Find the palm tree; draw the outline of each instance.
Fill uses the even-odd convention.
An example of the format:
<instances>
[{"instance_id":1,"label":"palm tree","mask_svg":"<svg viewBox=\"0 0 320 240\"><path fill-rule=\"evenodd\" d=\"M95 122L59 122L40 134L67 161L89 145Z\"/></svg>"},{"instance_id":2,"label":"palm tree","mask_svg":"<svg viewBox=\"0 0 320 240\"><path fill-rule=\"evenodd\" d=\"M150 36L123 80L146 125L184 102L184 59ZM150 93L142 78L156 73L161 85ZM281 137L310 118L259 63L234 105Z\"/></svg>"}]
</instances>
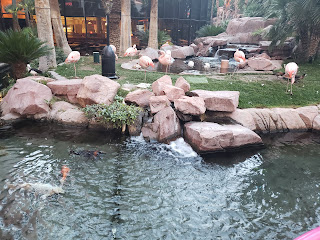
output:
<instances>
[{"instance_id":1,"label":"palm tree","mask_svg":"<svg viewBox=\"0 0 320 240\"><path fill-rule=\"evenodd\" d=\"M269 35L273 39L272 44L275 45L279 42L284 42L285 39L290 36L295 36L299 39L300 47L300 51L299 58L304 61L313 61L317 54L319 48L320 36L320 6L318 0L271 0L271 7L268 12L270 17L276 16L279 19L271 30Z\"/></svg>"},{"instance_id":2,"label":"palm tree","mask_svg":"<svg viewBox=\"0 0 320 240\"><path fill-rule=\"evenodd\" d=\"M4 32L0 32L0 62L8 63L12 66L13 72L16 79L23 77L25 76L27 63L29 63L33 60L45 55L49 53L49 48L45 44L32 34L30 34L30 29L25 28L21 31L15 31L11 29Z\"/></svg>"},{"instance_id":3,"label":"palm tree","mask_svg":"<svg viewBox=\"0 0 320 240\"><path fill-rule=\"evenodd\" d=\"M51 20L54 32L56 43L57 47L61 48L66 56L68 56L72 50L71 49L68 43L66 36L64 32L62 23L61 19L61 15L60 11L59 4L58 0L50 0L50 10Z\"/></svg>"},{"instance_id":4,"label":"palm tree","mask_svg":"<svg viewBox=\"0 0 320 240\"><path fill-rule=\"evenodd\" d=\"M151 0L150 20L149 31L149 36L148 47L155 48L153 49L158 49L158 35L157 37L158 31L158 0Z\"/></svg>"},{"instance_id":5,"label":"palm tree","mask_svg":"<svg viewBox=\"0 0 320 240\"><path fill-rule=\"evenodd\" d=\"M15 0L14 2L13 0L11 5L9 5L5 6L5 11L8 13L12 14L13 25L13 29L17 31L21 30L21 28L19 24L18 17L18 11L22 10L20 6L16 4Z\"/></svg>"},{"instance_id":6,"label":"palm tree","mask_svg":"<svg viewBox=\"0 0 320 240\"><path fill-rule=\"evenodd\" d=\"M39 69L42 71L46 71L50 68L54 68L57 66L56 61L56 54L54 48L53 34L50 13L50 5L49 0L35 0L35 7L37 19L37 24L38 36L41 41L45 42L47 46L51 49L50 54L40 58L39 63Z\"/></svg>"},{"instance_id":7,"label":"palm tree","mask_svg":"<svg viewBox=\"0 0 320 240\"><path fill-rule=\"evenodd\" d=\"M131 45L131 0L121 0L121 26L120 45L120 55L122 55L125 53L126 49L130 47Z\"/></svg>"}]
</instances>

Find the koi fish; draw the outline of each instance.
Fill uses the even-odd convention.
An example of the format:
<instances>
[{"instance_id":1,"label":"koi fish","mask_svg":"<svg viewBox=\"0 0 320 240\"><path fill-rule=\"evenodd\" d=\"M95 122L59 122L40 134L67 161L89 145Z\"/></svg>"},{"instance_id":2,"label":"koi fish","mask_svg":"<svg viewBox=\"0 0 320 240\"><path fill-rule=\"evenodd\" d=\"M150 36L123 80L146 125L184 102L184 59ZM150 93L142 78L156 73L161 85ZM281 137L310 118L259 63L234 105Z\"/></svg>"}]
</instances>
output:
<instances>
[{"instance_id":1,"label":"koi fish","mask_svg":"<svg viewBox=\"0 0 320 240\"><path fill-rule=\"evenodd\" d=\"M18 189L23 188L26 190L34 191L37 194L42 194L43 196L43 198L56 194L62 194L66 192L60 187L51 185L52 184L38 183L24 183L14 187L16 186L9 185L10 188L16 188Z\"/></svg>"}]
</instances>

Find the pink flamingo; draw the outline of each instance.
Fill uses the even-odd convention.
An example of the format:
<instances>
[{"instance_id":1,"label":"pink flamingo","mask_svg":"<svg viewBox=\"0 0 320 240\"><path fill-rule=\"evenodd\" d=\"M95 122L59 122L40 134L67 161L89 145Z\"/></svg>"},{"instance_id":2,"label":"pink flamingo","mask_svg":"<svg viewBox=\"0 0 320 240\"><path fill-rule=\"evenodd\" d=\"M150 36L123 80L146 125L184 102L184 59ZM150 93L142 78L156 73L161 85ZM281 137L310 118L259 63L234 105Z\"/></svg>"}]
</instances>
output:
<instances>
[{"instance_id":1,"label":"pink flamingo","mask_svg":"<svg viewBox=\"0 0 320 240\"><path fill-rule=\"evenodd\" d=\"M76 51L72 51L68 56L65 61L65 63L74 63L75 75L76 78L76 68L75 63L79 61L80 59L80 52Z\"/></svg>"},{"instance_id":2,"label":"pink flamingo","mask_svg":"<svg viewBox=\"0 0 320 240\"><path fill-rule=\"evenodd\" d=\"M137 49L135 44L134 43L133 47L129 47L125 52L124 56L130 56L131 60L133 59L131 58L137 54Z\"/></svg>"},{"instance_id":3,"label":"pink flamingo","mask_svg":"<svg viewBox=\"0 0 320 240\"><path fill-rule=\"evenodd\" d=\"M295 82L295 77L298 71L298 66L295 62L292 62L288 63L285 67L285 75L288 79L287 88L286 92L288 92L289 79L291 79L291 95L293 95L292 88L293 83Z\"/></svg>"},{"instance_id":4,"label":"pink flamingo","mask_svg":"<svg viewBox=\"0 0 320 240\"><path fill-rule=\"evenodd\" d=\"M110 45L110 46L112 49L115 55L115 60L118 60L118 57L116 53L116 47L114 45Z\"/></svg>"},{"instance_id":5,"label":"pink flamingo","mask_svg":"<svg viewBox=\"0 0 320 240\"><path fill-rule=\"evenodd\" d=\"M235 61L239 62L240 63L245 62L246 60L244 52L238 49L237 49L235 53L234 52L234 57Z\"/></svg>"},{"instance_id":6,"label":"pink flamingo","mask_svg":"<svg viewBox=\"0 0 320 240\"><path fill-rule=\"evenodd\" d=\"M171 56L171 52L170 50L164 51L161 50L160 53L161 55L159 57L159 62L164 66L166 66L166 72L167 74L168 66L169 66L173 64L174 60Z\"/></svg>"},{"instance_id":7,"label":"pink flamingo","mask_svg":"<svg viewBox=\"0 0 320 240\"><path fill-rule=\"evenodd\" d=\"M142 58L141 56L139 60L139 64L144 70L145 68L145 82L146 80L146 69L150 66L154 67L154 64L151 58L147 56L142 56Z\"/></svg>"}]
</instances>

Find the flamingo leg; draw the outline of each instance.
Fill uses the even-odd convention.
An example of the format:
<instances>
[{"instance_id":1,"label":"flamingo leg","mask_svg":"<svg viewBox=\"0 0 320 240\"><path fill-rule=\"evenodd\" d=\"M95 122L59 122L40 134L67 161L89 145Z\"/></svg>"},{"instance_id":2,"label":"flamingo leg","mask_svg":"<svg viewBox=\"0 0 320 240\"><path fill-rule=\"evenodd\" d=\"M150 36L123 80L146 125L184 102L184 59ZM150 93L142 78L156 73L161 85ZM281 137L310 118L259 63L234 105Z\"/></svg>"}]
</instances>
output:
<instances>
[{"instance_id":1,"label":"flamingo leg","mask_svg":"<svg viewBox=\"0 0 320 240\"><path fill-rule=\"evenodd\" d=\"M76 77L77 77L76 74L76 67L74 62L74 64L75 76Z\"/></svg>"},{"instance_id":2,"label":"flamingo leg","mask_svg":"<svg viewBox=\"0 0 320 240\"><path fill-rule=\"evenodd\" d=\"M286 93L288 93L289 81L289 77L287 83Z\"/></svg>"},{"instance_id":3,"label":"flamingo leg","mask_svg":"<svg viewBox=\"0 0 320 240\"><path fill-rule=\"evenodd\" d=\"M146 82L146 69L145 72L145 77L144 81Z\"/></svg>"},{"instance_id":4,"label":"flamingo leg","mask_svg":"<svg viewBox=\"0 0 320 240\"><path fill-rule=\"evenodd\" d=\"M293 85L291 82L291 95L293 95L292 89L292 85Z\"/></svg>"},{"instance_id":5,"label":"flamingo leg","mask_svg":"<svg viewBox=\"0 0 320 240\"><path fill-rule=\"evenodd\" d=\"M168 70L168 64L166 67L166 74Z\"/></svg>"}]
</instances>

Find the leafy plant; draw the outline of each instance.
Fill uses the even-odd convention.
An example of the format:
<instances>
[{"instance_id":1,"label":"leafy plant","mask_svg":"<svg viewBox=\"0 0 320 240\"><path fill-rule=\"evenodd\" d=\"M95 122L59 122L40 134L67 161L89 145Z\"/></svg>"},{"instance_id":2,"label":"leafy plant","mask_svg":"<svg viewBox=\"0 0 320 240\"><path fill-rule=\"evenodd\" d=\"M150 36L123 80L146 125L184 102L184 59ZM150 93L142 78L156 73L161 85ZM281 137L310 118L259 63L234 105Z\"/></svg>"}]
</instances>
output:
<instances>
[{"instance_id":1,"label":"leafy plant","mask_svg":"<svg viewBox=\"0 0 320 240\"><path fill-rule=\"evenodd\" d=\"M165 43L168 41L171 41L171 39L170 35L167 34L167 32L158 30L158 46L160 47ZM146 32L141 32L143 31L138 32L137 35L139 39L144 45L148 45L149 33L148 29Z\"/></svg>"},{"instance_id":2,"label":"leafy plant","mask_svg":"<svg viewBox=\"0 0 320 240\"><path fill-rule=\"evenodd\" d=\"M197 37L198 37L215 36L225 31L225 28L224 28L220 26L208 25L206 25L202 27L196 32Z\"/></svg>"},{"instance_id":3,"label":"leafy plant","mask_svg":"<svg viewBox=\"0 0 320 240\"><path fill-rule=\"evenodd\" d=\"M119 96L116 96L115 101L111 104L109 106L105 104L100 104L90 105L86 106L83 110L85 114L89 119L93 119L99 122L106 123L110 123L116 128L120 128L124 125L130 125L134 123L138 116L141 108L134 106L130 106L123 103L123 98Z\"/></svg>"},{"instance_id":4,"label":"leafy plant","mask_svg":"<svg viewBox=\"0 0 320 240\"><path fill-rule=\"evenodd\" d=\"M33 60L48 54L50 49L45 43L31 34L29 29L24 29L21 31L14 31L10 29L4 32L0 31L0 62L8 63L12 66L13 72L16 79L20 78L24 76L26 72L26 65Z\"/></svg>"}]
</instances>

